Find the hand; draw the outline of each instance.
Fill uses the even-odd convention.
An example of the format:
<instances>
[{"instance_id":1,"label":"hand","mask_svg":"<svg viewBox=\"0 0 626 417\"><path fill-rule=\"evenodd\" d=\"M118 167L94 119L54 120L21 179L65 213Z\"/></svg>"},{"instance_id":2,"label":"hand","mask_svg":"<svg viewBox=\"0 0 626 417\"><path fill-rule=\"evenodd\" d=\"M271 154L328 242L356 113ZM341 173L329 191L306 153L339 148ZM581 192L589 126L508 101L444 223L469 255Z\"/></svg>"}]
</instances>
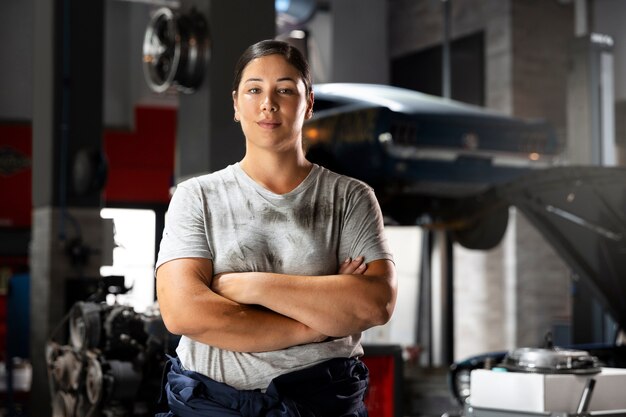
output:
<instances>
[{"instance_id":1,"label":"hand","mask_svg":"<svg viewBox=\"0 0 626 417\"><path fill-rule=\"evenodd\" d=\"M213 292L231 300L240 302L236 298L236 291L237 289L235 281L236 275L233 273L225 272L213 276L210 287Z\"/></svg>"},{"instance_id":2,"label":"hand","mask_svg":"<svg viewBox=\"0 0 626 417\"><path fill-rule=\"evenodd\" d=\"M347 274L362 275L367 269L367 265L364 261L364 256L360 256L354 259L348 258L341 264L340 263L338 274Z\"/></svg>"}]
</instances>

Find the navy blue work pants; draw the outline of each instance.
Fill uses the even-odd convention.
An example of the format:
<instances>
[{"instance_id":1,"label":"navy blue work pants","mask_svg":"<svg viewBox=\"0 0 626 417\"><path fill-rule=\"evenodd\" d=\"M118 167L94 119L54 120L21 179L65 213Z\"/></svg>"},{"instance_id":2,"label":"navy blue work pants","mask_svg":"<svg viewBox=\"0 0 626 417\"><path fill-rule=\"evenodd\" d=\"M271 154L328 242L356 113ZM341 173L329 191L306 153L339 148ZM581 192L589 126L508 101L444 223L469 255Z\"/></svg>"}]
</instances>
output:
<instances>
[{"instance_id":1,"label":"navy blue work pants","mask_svg":"<svg viewBox=\"0 0 626 417\"><path fill-rule=\"evenodd\" d=\"M178 358L171 358L165 389L170 412L157 414L156 417L291 417L367 417L367 410L363 402L368 384L368 370L364 363L357 359L335 358L306 369L285 374L273 379L264 394L259 390L238 390L226 384L215 381L199 373L182 369Z\"/></svg>"}]
</instances>

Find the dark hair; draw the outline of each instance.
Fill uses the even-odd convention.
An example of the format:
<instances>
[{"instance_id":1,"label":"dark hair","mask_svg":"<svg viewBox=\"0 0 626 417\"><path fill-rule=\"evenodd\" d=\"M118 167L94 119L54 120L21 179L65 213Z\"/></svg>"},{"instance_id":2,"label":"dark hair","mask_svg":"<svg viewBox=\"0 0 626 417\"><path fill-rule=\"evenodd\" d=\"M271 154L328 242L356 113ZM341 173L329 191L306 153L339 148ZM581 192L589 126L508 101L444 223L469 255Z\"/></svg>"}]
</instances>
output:
<instances>
[{"instance_id":1,"label":"dark hair","mask_svg":"<svg viewBox=\"0 0 626 417\"><path fill-rule=\"evenodd\" d=\"M233 86L233 91L237 91L240 83L243 72L247 65L254 59L270 55L280 55L284 57L286 61L298 70L303 80L307 97L312 89L312 83L309 65L301 52L295 47L286 42L274 40L263 40L252 45L246 49L239 59L235 67Z\"/></svg>"}]
</instances>

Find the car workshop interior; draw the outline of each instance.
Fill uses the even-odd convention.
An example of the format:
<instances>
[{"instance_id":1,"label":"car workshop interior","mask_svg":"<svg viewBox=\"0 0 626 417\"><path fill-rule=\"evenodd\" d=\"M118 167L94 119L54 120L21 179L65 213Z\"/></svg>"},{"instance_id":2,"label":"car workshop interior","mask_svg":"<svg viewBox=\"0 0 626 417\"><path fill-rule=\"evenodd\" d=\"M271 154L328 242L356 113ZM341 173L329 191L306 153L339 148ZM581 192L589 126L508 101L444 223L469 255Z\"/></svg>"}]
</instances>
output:
<instances>
[{"instance_id":1,"label":"car workshop interior","mask_svg":"<svg viewBox=\"0 0 626 417\"><path fill-rule=\"evenodd\" d=\"M281 39L299 48L310 62L315 95L314 116L304 124L303 138L308 160L371 185L380 204L397 271L399 297L390 322L364 331L362 341L371 380L365 400L370 417L626 416L626 12L625 0L3 0L0 4L0 36L6 41L0 71L0 417L146 417L163 411L163 372L168 356L175 355L178 337L165 328L156 299L154 268L170 199L178 182L221 169L240 160L246 148L240 126L233 122L232 77L236 60L247 46L262 39Z\"/></svg>"}]
</instances>

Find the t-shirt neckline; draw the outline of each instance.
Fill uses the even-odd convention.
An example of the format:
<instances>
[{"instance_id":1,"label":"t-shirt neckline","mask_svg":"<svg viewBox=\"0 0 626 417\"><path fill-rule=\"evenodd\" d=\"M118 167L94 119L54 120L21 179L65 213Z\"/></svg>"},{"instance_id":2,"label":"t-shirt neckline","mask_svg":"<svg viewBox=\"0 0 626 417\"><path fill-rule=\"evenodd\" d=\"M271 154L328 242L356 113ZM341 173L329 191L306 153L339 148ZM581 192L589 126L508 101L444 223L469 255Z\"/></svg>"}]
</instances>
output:
<instances>
[{"instance_id":1,"label":"t-shirt neckline","mask_svg":"<svg viewBox=\"0 0 626 417\"><path fill-rule=\"evenodd\" d=\"M272 198L281 199L290 198L288 197L294 196L306 190L315 180L318 175L319 165L313 163L310 171L306 177L292 190L284 194L278 194L271 191L255 181L244 171L240 165L240 162L237 162L233 165L236 176L240 178L254 188L258 192L264 195Z\"/></svg>"}]
</instances>

